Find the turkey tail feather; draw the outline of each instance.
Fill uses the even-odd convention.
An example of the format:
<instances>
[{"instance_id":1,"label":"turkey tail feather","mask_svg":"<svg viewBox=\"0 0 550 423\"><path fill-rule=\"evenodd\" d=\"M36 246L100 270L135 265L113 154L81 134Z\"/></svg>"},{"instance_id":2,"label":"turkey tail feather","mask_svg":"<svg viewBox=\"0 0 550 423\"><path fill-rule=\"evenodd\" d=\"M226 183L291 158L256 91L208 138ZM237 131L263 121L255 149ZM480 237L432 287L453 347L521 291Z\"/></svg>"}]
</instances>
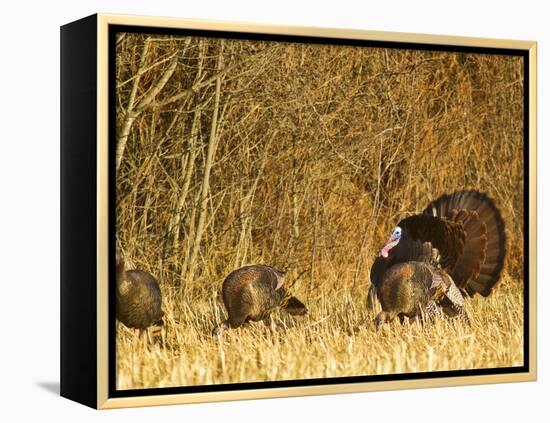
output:
<instances>
[{"instance_id":1,"label":"turkey tail feather","mask_svg":"<svg viewBox=\"0 0 550 423\"><path fill-rule=\"evenodd\" d=\"M469 191L459 191L452 194L446 194L429 204L423 213L428 215L441 217L450 221L461 222L466 234L466 238L463 250L450 273L457 286L463 291L472 296L477 293L487 297L498 281L504 264L505 250L505 225L500 213L493 200L485 194L474 190Z\"/></svg>"}]
</instances>

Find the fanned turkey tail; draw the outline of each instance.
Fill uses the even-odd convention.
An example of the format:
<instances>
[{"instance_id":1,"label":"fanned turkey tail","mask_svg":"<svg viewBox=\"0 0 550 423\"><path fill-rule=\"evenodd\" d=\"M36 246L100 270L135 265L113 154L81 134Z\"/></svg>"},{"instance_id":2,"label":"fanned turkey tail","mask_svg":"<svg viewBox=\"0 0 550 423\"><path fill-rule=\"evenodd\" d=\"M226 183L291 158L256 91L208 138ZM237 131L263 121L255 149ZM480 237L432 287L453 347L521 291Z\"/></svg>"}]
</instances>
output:
<instances>
[{"instance_id":1,"label":"fanned turkey tail","mask_svg":"<svg viewBox=\"0 0 550 423\"><path fill-rule=\"evenodd\" d=\"M446 194L429 204L423 213L427 215L441 217L454 222L461 222L466 235L464 249L449 272L458 287L465 293L472 296L477 292L486 297L490 294L492 289L499 280L504 265L505 249L505 225L500 213L493 200L483 193L473 190L468 191L459 191L452 194Z\"/></svg>"}]
</instances>

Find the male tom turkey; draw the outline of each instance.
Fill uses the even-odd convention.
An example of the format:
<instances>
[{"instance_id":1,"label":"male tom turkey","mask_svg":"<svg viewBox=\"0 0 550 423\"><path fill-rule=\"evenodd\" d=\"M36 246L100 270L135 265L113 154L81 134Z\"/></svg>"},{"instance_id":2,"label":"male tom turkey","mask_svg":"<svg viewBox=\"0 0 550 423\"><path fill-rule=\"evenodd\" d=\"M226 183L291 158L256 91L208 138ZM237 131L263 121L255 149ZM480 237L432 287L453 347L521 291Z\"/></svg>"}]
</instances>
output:
<instances>
[{"instance_id":1,"label":"male tom turkey","mask_svg":"<svg viewBox=\"0 0 550 423\"><path fill-rule=\"evenodd\" d=\"M157 280L147 272L137 269L126 271L124 259L118 248L116 251L116 318L127 327L134 329L138 329L141 335L145 329L153 325L161 325L163 316L161 292Z\"/></svg>"},{"instance_id":2,"label":"male tom turkey","mask_svg":"<svg viewBox=\"0 0 550 423\"><path fill-rule=\"evenodd\" d=\"M228 319L214 328L212 334L216 336L221 335L226 328L236 328L250 321L263 321L266 325L271 326L271 311L280 307L292 315L303 315L308 312L304 304L283 287L285 280L284 273L266 265L249 265L233 271L225 278L222 287L222 298L228 314Z\"/></svg>"},{"instance_id":3,"label":"male tom turkey","mask_svg":"<svg viewBox=\"0 0 550 423\"><path fill-rule=\"evenodd\" d=\"M443 313L449 317L460 316L468 320L463 308L464 296L473 296L478 293L486 297L498 281L503 267L505 252L505 239L504 224L499 211L492 200L486 195L477 191L460 191L442 196L428 205L423 213L405 218L394 228L371 268L371 284L370 299L375 294L381 303L383 311L376 316L375 323L377 328L397 317L402 320L406 317L425 317L430 318Z\"/></svg>"}]
</instances>

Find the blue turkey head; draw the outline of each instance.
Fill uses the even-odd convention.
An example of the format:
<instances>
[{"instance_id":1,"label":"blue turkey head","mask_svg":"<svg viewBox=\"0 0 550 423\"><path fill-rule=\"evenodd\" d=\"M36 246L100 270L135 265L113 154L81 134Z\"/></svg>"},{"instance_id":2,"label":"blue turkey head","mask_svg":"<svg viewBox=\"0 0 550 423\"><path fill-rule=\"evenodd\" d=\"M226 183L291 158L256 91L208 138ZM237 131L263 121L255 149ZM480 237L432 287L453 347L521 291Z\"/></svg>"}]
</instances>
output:
<instances>
[{"instance_id":1,"label":"blue turkey head","mask_svg":"<svg viewBox=\"0 0 550 423\"><path fill-rule=\"evenodd\" d=\"M393 228L391 232L390 236L381 250L379 255L384 258L388 258L390 250L396 246L400 242L402 235L402 228L398 226L394 228Z\"/></svg>"}]
</instances>

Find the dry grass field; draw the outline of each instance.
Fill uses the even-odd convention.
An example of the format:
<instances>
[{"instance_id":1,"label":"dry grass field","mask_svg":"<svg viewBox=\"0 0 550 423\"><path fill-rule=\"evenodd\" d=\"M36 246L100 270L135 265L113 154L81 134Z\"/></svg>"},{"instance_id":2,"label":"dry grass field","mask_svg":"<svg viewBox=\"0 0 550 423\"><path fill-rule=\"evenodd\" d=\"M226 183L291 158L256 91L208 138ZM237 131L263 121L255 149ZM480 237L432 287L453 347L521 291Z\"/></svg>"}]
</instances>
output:
<instances>
[{"instance_id":1,"label":"dry grass field","mask_svg":"<svg viewBox=\"0 0 550 423\"><path fill-rule=\"evenodd\" d=\"M366 309L365 289L354 295L345 289L332 293L333 302L323 294L313 298L307 297L310 315L294 319L282 313L275 319L276 327L272 330L259 322L246 327L226 332L221 343L210 336L213 325L219 321L225 310L214 299L198 301L192 305L176 304L173 297L168 298L166 310L168 315L167 324L162 334L162 341L154 343L121 329L117 335L118 367L117 384L119 389L182 386L221 383L299 379L461 369L490 368L505 366L521 366L523 362L523 297L521 284L506 280L489 300L477 298L466 307L472 320L471 327L450 320L441 320L424 328L420 324L402 325L396 322L377 333L372 322L374 314Z\"/></svg>"},{"instance_id":2,"label":"dry grass field","mask_svg":"<svg viewBox=\"0 0 550 423\"><path fill-rule=\"evenodd\" d=\"M144 269L159 279L166 316L161 338L157 343L141 339L117 323L117 386L121 389L461 369L517 366L523 364L523 70L521 57L309 44L162 36L125 33L117 38L117 243L127 259L128 267ZM489 298L475 297L466 304L472 326L444 319L425 326L393 323L377 333L372 322L375 315L366 305L370 266L391 228L403 217L419 212L440 194L466 188L487 192L495 200L506 222L507 256L501 282ZM217 298L224 277L233 269L252 263L268 264L286 270L294 292L309 308L308 316L293 318L280 312L273 331L259 323L226 332L220 342L210 336L212 328L226 316Z\"/></svg>"}]
</instances>

